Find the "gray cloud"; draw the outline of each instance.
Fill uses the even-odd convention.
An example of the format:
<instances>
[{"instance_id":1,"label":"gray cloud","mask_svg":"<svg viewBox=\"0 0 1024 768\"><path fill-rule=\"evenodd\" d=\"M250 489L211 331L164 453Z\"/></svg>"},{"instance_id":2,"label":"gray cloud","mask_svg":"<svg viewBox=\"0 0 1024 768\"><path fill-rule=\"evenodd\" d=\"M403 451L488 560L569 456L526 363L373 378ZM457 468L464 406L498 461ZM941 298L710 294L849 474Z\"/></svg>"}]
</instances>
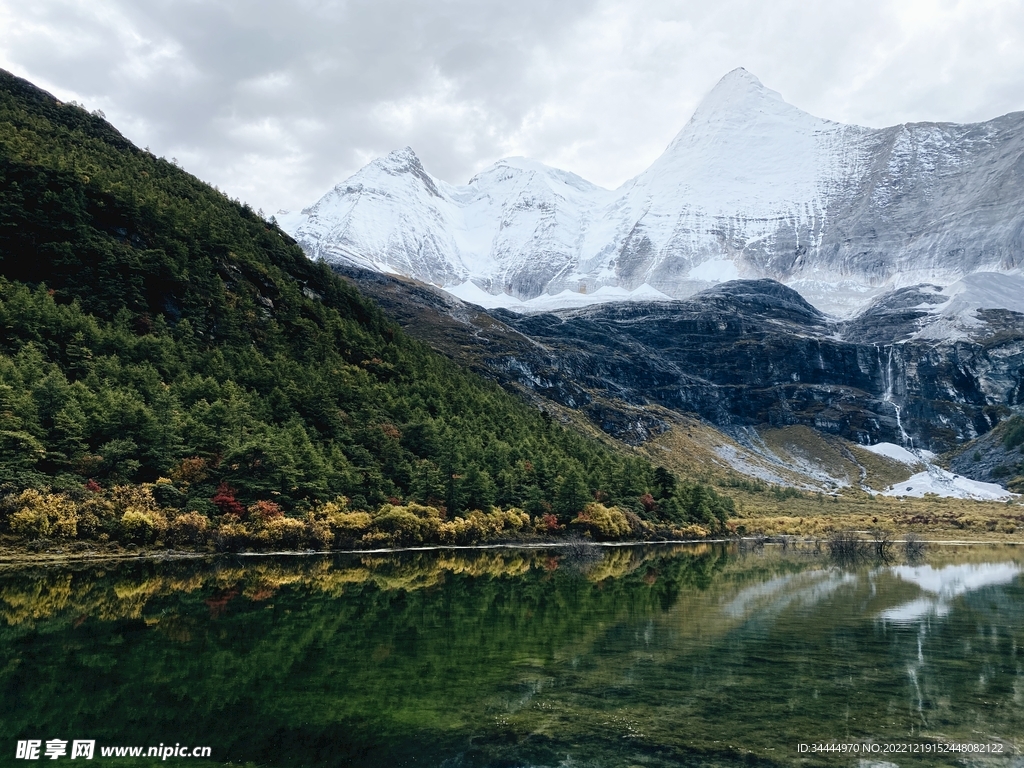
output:
<instances>
[{"instance_id":1,"label":"gray cloud","mask_svg":"<svg viewBox=\"0 0 1024 768\"><path fill-rule=\"evenodd\" d=\"M0 64L58 94L100 109L132 140L180 162L201 177L267 211L305 206L367 161L396 147L413 146L433 174L458 184L504 155L523 153L611 187L638 173L661 152L719 76L743 65L797 106L824 117L877 126L913 120L980 121L1024 106L1024 7L1015 2L936 0L797 2L626 0L521 0L515 4L475 0L294 2L203 0L37 0L31 4L0 0Z\"/></svg>"}]
</instances>

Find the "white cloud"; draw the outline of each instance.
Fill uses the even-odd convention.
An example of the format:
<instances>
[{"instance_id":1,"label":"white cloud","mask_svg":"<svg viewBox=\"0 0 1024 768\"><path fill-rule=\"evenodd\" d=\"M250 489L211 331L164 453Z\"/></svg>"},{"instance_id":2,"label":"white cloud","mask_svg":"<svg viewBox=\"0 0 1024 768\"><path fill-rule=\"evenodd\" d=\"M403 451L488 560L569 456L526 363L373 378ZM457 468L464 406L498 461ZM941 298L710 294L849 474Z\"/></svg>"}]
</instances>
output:
<instances>
[{"instance_id":1,"label":"white cloud","mask_svg":"<svg viewBox=\"0 0 1024 768\"><path fill-rule=\"evenodd\" d=\"M1024 5L1016 2L937 0L795 2L636 0L523 0L517 4L458 0L429 4L406 0L371 0L233 3L226 0L37 0L33 3L0 0L0 64L58 94L100 109L135 142L179 159L188 170L267 211L304 206L372 157L409 144L432 173L458 184L504 155L521 154L567 169L606 186L615 186L645 168L681 128L700 99L726 71L743 65L792 103L818 116L874 126L917 120L977 121L1024 108Z\"/></svg>"}]
</instances>

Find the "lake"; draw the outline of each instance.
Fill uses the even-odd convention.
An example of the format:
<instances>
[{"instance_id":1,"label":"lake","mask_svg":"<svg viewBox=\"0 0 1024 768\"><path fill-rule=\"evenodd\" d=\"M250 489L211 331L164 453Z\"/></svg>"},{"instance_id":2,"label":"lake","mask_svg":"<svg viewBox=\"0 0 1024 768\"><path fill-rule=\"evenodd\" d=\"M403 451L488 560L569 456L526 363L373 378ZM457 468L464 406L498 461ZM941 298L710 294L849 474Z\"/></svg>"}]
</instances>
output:
<instances>
[{"instance_id":1,"label":"lake","mask_svg":"<svg viewBox=\"0 0 1024 768\"><path fill-rule=\"evenodd\" d=\"M1024 550L1011 546L930 546L920 558L838 564L809 548L733 544L614 547L569 552L557 549L498 549L331 555L124 561L0 569L0 765L33 764L15 758L19 742L51 740L94 740L98 765L409 766L474 766L1024 765ZM208 745L211 757L104 758L102 747Z\"/></svg>"}]
</instances>

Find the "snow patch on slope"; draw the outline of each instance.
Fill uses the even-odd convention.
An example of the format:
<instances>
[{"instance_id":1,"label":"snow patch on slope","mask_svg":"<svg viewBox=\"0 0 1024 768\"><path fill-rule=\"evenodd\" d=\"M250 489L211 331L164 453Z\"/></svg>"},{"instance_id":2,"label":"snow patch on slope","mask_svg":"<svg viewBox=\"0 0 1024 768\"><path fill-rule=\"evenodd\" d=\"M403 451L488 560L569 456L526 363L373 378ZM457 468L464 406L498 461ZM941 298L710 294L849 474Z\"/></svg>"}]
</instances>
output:
<instances>
[{"instance_id":1,"label":"snow patch on slope","mask_svg":"<svg viewBox=\"0 0 1024 768\"><path fill-rule=\"evenodd\" d=\"M1024 277L1019 272L1009 273L978 272L965 277L942 290L942 294L950 296L952 306L979 308L1003 308L1024 314Z\"/></svg>"},{"instance_id":2,"label":"snow patch on slope","mask_svg":"<svg viewBox=\"0 0 1024 768\"><path fill-rule=\"evenodd\" d=\"M543 294L532 299L524 301L504 293L493 295L471 281L462 284L444 287L445 291L464 301L486 308L503 308L522 313L543 312L558 309L581 307L617 301L670 301L671 297L645 284L633 291L608 286L604 286L591 293L566 290L554 295Z\"/></svg>"},{"instance_id":3,"label":"snow patch on slope","mask_svg":"<svg viewBox=\"0 0 1024 768\"><path fill-rule=\"evenodd\" d=\"M710 259L689 270L688 278L711 282L725 282L740 279L740 272L735 262L728 259Z\"/></svg>"},{"instance_id":4,"label":"snow patch on slope","mask_svg":"<svg viewBox=\"0 0 1024 768\"><path fill-rule=\"evenodd\" d=\"M896 461L909 467L919 467L924 466L924 470L916 473L906 480L889 487L881 494L887 496L901 496L921 498L929 494L945 497L968 499L1006 501L1015 496L997 484L977 481L951 473L934 464L935 455L927 451L911 451L904 447L891 443L883 443L860 447L877 455Z\"/></svg>"},{"instance_id":5,"label":"snow patch on slope","mask_svg":"<svg viewBox=\"0 0 1024 768\"><path fill-rule=\"evenodd\" d=\"M906 480L889 487L881 494L887 496L901 496L921 498L928 494L953 498L1006 501L1015 496L997 484L980 482L948 472L933 463L934 454L927 451L911 451L904 447L891 443L883 443L860 447L877 455L896 461L909 467L917 467L924 466L924 470L916 473Z\"/></svg>"},{"instance_id":6,"label":"snow patch on slope","mask_svg":"<svg viewBox=\"0 0 1024 768\"><path fill-rule=\"evenodd\" d=\"M495 295L489 293L470 280L457 285L449 285L442 287L446 292L468 303L477 305L487 309L502 308L521 310L523 302L504 293Z\"/></svg>"},{"instance_id":7,"label":"snow patch on slope","mask_svg":"<svg viewBox=\"0 0 1024 768\"><path fill-rule=\"evenodd\" d=\"M931 315L916 334L914 338L950 340L972 338L974 330L985 325L976 312L983 309L1005 309L1024 314L1024 277L1018 272L1004 273L980 272L969 275L944 288L934 288L935 298L948 297L945 301L920 307Z\"/></svg>"},{"instance_id":8,"label":"snow patch on slope","mask_svg":"<svg viewBox=\"0 0 1024 768\"><path fill-rule=\"evenodd\" d=\"M953 474L934 465L928 465L927 470L914 475L907 480L890 487L881 495L890 496L902 496L921 498L927 494L932 494L944 497L991 501L1007 501L1016 496L997 484L975 481L962 476Z\"/></svg>"},{"instance_id":9,"label":"snow patch on slope","mask_svg":"<svg viewBox=\"0 0 1024 768\"><path fill-rule=\"evenodd\" d=\"M865 450L880 456L888 458L907 465L914 466L924 463L920 457L903 447L892 443L882 442L874 445L866 446L860 446Z\"/></svg>"}]
</instances>

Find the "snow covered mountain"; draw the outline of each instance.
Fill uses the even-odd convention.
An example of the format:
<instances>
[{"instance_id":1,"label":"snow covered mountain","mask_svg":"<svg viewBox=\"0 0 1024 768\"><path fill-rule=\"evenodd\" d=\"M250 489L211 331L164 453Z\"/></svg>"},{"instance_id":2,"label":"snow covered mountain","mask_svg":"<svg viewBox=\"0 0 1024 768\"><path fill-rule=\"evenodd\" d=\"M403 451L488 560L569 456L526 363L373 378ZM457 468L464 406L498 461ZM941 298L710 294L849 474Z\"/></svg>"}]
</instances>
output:
<instances>
[{"instance_id":1,"label":"snow covered mountain","mask_svg":"<svg viewBox=\"0 0 1024 768\"><path fill-rule=\"evenodd\" d=\"M683 298L718 282L739 278L772 278L792 287L825 312L842 315L867 305L878 294L927 282L942 289L976 273L1022 274L1024 243L1024 113L1014 113L980 124L919 123L874 130L816 118L790 105L742 68L727 74L704 99L688 123L650 168L612 192L572 174L521 158L504 159L459 187L429 176L411 149L398 150L369 164L300 214L279 214L279 222L314 257L415 277L477 304L532 310L625 299ZM976 296L981 286L999 283L990 279L974 283L977 305L1001 307L999 290Z\"/></svg>"}]
</instances>

